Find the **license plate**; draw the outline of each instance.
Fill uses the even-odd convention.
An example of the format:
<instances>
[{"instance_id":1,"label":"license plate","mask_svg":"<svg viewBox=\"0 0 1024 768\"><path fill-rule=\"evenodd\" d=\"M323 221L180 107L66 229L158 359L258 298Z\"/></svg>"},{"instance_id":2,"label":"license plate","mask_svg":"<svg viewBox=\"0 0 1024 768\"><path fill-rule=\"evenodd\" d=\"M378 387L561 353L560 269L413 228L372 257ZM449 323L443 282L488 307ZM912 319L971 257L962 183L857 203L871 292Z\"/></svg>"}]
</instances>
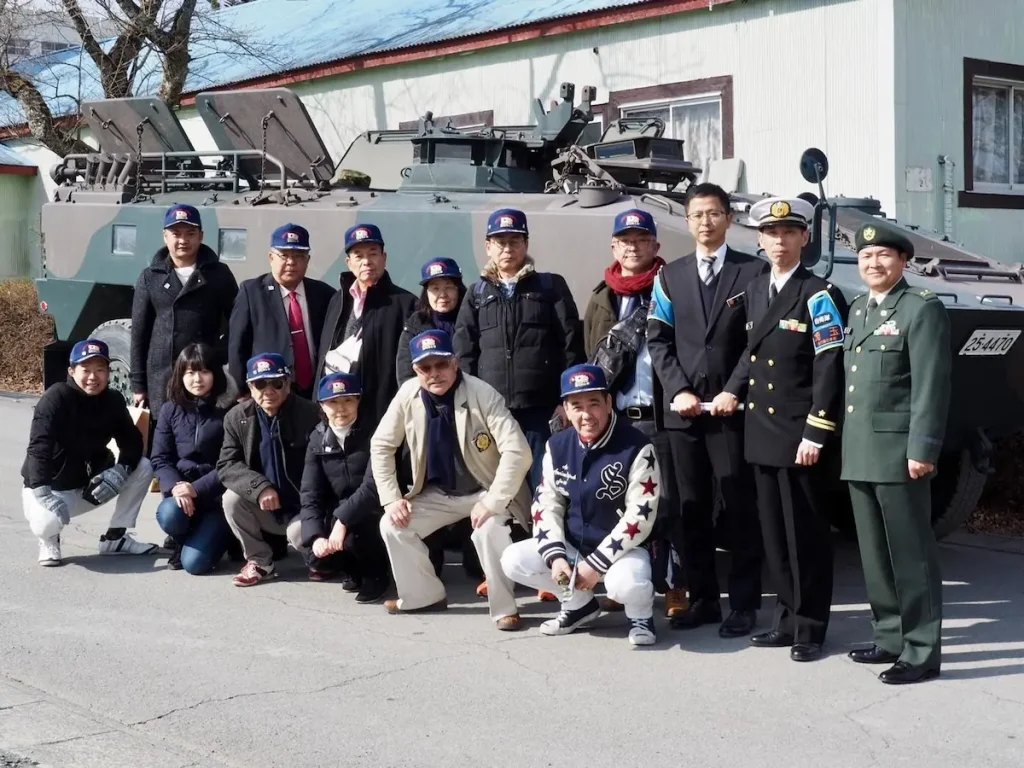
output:
<instances>
[{"instance_id":1,"label":"license plate","mask_svg":"<svg viewBox=\"0 0 1024 768\"><path fill-rule=\"evenodd\" d=\"M1021 330L990 330L976 329L960 350L958 355L975 356L1000 356L1006 354L1021 334Z\"/></svg>"}]
</instances>

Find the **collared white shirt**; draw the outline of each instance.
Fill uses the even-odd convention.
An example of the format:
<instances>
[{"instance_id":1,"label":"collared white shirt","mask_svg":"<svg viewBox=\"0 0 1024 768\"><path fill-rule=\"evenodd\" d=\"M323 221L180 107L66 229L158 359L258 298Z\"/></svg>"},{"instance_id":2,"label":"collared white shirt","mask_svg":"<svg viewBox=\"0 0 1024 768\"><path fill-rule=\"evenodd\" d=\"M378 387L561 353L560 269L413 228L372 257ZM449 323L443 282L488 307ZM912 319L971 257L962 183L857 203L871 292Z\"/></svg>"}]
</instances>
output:
<instances>
[{"instance_id":1,"label":"collared white shirt","mask_svg":"<svg viewBox=\"0 0 1024 768\"><path fill-rule=\"evenodd\" d=\"M776 275L774 267L772 268L769 287L769 293L773 284L776 288L777 293L780 293L786 284L799 266L799 261L787 272L780 275Z\"/></svg>"},{"instance_id":2,"label":"collared white shirt","mask_svg":"<svg viewBox=\"0 0 1024 768\"><path fill-rule=\"evenodd\" d=\"M349 290L350 295L353 297L354 302L352 312L352 316L357 319L361 318L365 304L367 292L361 288L358 280L355 280Z\"/></svg>"},{"instance_id":3,"label":"collared white shirt","mask_svg":"<svg viewBox=\"0 0 1024 768\"><path fill-rule=\"evenodd\" d=\"M304 284L300 283L294 291L300 307L302 320L311 361L315 364L316 355L315 352L313 334L309 314L307 301L304 292ZM278 283L283 301L286 318L289 316L290 296L292 292Z\"/></svg>"},{"instance_id":4,"label":"collared white shirt","mask_svg":"<svg viewBox=\"0 0 1024 768\"><path fill-rule=\"evenodd\" d=\"M869 300L874 299L877 305L881 305L890 293L892 288L880 293L877 293L873 291L869 291Z\"/></svg>"},{"instance_id":5,"label":"collared white shirt","mask_svg":"<svg viewBox=\"0 0 1024 768\"><path fill-rule=\"evenodd\" d=\"M717 277L720 273L723 267L726 253L728 247L725 242L717 249L713 252L709 252L702 246L698 242L696 251L698 275L703 282L705 271L705 259L709 256L714 256L714 260L711 265L713 275Z\"/></svg>"},{"instance_id":6,"label":"collared white shirt","mask_svg":"<svg viewBox=\"0 0 1024 768\"><path fill-rule=\"evenodd\" d=\"M635 367L633 384L628 390L617 392L615 398L617 409L622 410L629 407L643 407L653 405L654 400L653 391L653 367L646 339L638 352ZM618 317L620 321L626 318L635 307L635 303L630 296L619 296Z\"/></svg>"}]
</instances>

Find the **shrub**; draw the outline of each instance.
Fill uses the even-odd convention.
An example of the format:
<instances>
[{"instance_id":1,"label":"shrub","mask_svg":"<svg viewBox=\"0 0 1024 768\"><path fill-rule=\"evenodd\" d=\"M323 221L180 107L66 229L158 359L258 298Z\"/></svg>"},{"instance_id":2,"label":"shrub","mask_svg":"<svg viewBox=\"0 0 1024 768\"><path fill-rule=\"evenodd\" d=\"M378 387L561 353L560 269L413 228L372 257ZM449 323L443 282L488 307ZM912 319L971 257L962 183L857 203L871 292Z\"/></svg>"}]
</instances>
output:
<instances>
[{"instance_id":1,"label":"shrub","mask_svg":"<svg viewBox=\"0 0 1024 768\"><path fill-rule=\"evenodd\" d=\"M40 312L38 296L33 281L26 279L15 279L0 283L0 331L4 340L0 347L0 390L37 393L42 391L42 347L53 339L53 320Z\"/></svg>"}]
</instances>

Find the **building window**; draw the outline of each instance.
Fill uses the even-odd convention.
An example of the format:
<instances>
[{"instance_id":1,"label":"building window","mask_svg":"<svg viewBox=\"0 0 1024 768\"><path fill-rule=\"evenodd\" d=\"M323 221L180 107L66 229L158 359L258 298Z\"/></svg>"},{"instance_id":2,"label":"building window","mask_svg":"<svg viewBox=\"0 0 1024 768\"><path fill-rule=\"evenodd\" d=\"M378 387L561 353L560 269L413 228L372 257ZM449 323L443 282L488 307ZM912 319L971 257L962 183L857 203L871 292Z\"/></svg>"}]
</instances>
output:
<instances>
[{"instance_id":1,"label":"building window","mask_svg":"<svg viewBox=\"0 0 1024 768\"><path fill-rule=\"evenodd\" d=\"M11 57L26 57L30 55L31 51L31 41L26 39L16 38L10 38L6 44L6 54Z\"/></svg>"},{"instance_id":2,"label":"building window","mask_svg":"<svg viewBox=\"0 0 1024 768\"><path fill-rule=\"evenodd\" d=\"M478 129L494 126L493 109L483 111L458 114L454 115L436 116L433 119L435 126L439 128L444 127L450 119L452 124L455 128L464 129ZM418 129L418 119L407 121L399 121L398 130L408 131Z\"/></svg>"},{"instance_id":3,"label":"building window","mask_svg":"<svg viewBox=\"0 0 1024 768\"><path fill-rule=\"evenodd\" d=\"M219 246L218 250L221 260L226 261L243 261L246 259L247 247L247 230L243 229L225 228L219 229Z\"/></svg>"},{"instance_id":4,"label":"building window","mask_svg":"<svg viewBox=\"0 0 1024 768\"><path fill-rule=\"evenodd\" d=\"M64 42L42 41L41 44L41 51L43 55L68 49L73 47L70 43Z\"/></svg>"},{"instance_id":5,"label":"building window","mask_svg":"<svg viewBox=\"0 0 1024 768\"><path fill-rule=\"evenodd\" d=\"M115 224L112 228L112 254L116 256L134 256L136 252L136 225L119 225Z\"/></svg>"},{"instance_id":6,"label":"building window","mask_svg":"<svg viewBox=\"0 0 1024 768\"><path fill-rule=\"evenodd\" d=\"M684 140L683 150L685 159L702 169L708 161L733 157L733 84L731 75L614 92L609 93L608 101L602 108L605 125L621 117L637 118L656 117L665 122L665 137Z\"/></svg>"},{"instance_id":7,"label":"building window","mask_svg":"<svg viewBox=\"0 0 1024 768\"><path fill-rule=\"evenodd\" d=\"M964 59L964 191L960 193L960 206L967 207L1024 208L1024 66L970 59Z\"/></svg>"}]
</instances>

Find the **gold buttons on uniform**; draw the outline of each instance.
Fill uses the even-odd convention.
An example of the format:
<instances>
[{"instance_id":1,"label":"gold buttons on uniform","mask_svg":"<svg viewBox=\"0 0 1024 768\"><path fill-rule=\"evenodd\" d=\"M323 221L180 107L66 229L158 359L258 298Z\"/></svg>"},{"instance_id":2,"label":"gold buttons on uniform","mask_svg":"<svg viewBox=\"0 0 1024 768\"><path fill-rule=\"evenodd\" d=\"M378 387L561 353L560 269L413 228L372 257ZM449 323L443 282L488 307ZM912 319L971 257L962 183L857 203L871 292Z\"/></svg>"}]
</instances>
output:
<instances>
[{"instance_id":1,"label":"gold buttons on uniform","mask_svg":"<svg viewBox=\"0 0 1024 768\"><path fill-rule=\"evenodd\" d=\"M860 316L862 312L861 310L856 310L856 316Z\"/></svg>"},{"instance_id":2,"label":"gold buttons on uniform","mask_svg":"<svg viewBox=\"0 0 1024 768\"><path fill-rule=\"evenodd\" d=\"M770 359L767 361L769 366L774 366L774 361L771 359Z\"/></svg>"},{"instance_id":3,"label":"gold buttons on uniform","mask_svg":"<svg viewBox=\"0 0 1024 768\"><path fill-rule=\"evenodd\" d=\"M880 350L884 351L886 348L887 347L883 344L881 345L880 346Z\"/></svg>"},{"instance_id":4,"label":"gold buttons on uniform","mask_svg":"<svg viewBox=\"0 0 1024 768\"><path fill-rule=\"evenodd\" d=\"M767 386L768 391L769 390L773 390L774 388L773 384L771 383L770 382Z\"/></svg>"},{"instance_id":5,"label":"gold buttons on uniform","mask_svg":"<svg viewBox=\"0 0 1024 768\"><path fill-rule=\"evenodd\" d=\"M767 410L767 412L771 415L772 415L776 412L775 411L773 407L769 407Z\"/></svg>"},{"instance_id":6,"label":"gold buttons on uniform","mask_svg":"<svg viewBox=\"0 0 1024 768\"><path fill-rule=\"evenodd\" d=\"M861 353L861 346L857 346L856 349L856 353Z\"/></svg>"},{"instance_id":7,"label":"gold buttons on uniform","mask_svg":"<svg viewBox=\"0 0 1024 768\"><path fill-rule=\"evenodd\" d=\"M847 409L847 411L851 413L854 412L854 407L853 405L849 405Z\"/></svg>"},{"instance_id":8,"label":"gold buttons on uniform","mask_svg":"<svg viewBox=\"0 0 1024 768\"><path fill-rule=\"evenodd\" d=\"M755 384L755 379L751 378L749 381L749 385L752 386L756 385Z\"/></svg>"},{"instance_id":9,"label":"gold buttons on uniform","mask_svg":"<svg viewBox=\"0 0 1024 768\"><path fill-rule=\"evenodd\" d=\"M855 372L857 371L857 367L856 365L852 365L851 368L851 372Z\"/></svg>"},{"instance_id":10,"label":"gold buttons on uniform","mask_svg":"<svg viewBox=\"0 0 1024 768\"><path fill-rule=\"evenodd\" d=\"M848 389L849 392L853 392L854 390L854 386L852 385L850 385Z\"/></svg>"},{"instance_id":11,"label":"gold buttons on uniform","mask_svg":"<svg viewBox=\"0 0 1024 768\"><path fill-rule=\"evenodd\" d=\"M756 362L756 355L753 355L753 353L750 357L750 361L752 362Z\"/></svg>"},{"instance_id":12,"label":"gold buttons on uniform","mask_svg":"<svg viewBox=\"0 0 1024 768\"><path fill-rule=\"evenodd\" d=\"M753 410L755 406L756 405L752 402L749 402L747 405L747 410Z\"/></svg>"}]
</instances>

